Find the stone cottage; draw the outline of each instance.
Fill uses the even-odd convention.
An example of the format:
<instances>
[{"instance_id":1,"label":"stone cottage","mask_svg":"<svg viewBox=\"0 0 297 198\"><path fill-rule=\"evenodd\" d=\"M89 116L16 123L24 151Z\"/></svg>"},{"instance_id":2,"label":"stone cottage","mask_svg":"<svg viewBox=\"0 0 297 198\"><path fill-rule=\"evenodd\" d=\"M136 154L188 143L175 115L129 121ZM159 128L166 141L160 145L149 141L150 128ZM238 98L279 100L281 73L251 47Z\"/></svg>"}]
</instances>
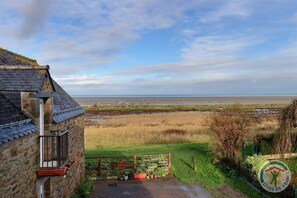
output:
<instances>
[{"instance_id":1,"label":"stone cottage","mask_svg":"<svg viewBox=\"0 0 297 198\"><path fill-rule=\"evenodd\" d=\"M37 61L9 51L4 49L0 48L0 194L2 198L5 197L70 197L78 186L84 177L85 172L84 163L84 136L83 115L84 111L78 103L65 92L51 76L49 70L49 66L40 66Z\"/></svg>"}]
</instances>

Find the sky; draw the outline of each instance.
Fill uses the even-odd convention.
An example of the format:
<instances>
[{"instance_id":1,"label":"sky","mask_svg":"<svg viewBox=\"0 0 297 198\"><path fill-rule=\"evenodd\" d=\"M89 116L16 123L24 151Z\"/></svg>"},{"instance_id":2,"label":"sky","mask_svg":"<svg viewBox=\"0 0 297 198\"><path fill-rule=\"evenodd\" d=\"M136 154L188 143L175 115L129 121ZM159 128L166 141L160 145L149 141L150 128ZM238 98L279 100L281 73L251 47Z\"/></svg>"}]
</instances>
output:
<instances>
[{"instance_id":1,"label":"sky","mask_svg":"<svg viewBox=\"0 0 297 198\"><path fill-rule=\"evenodd\" d=\"M297 95L297 0L177 0L87 0L0 0L0 46L7 49L32 58L38 60L39 64L49 65L52 77L57 81L72 95Z\"/></svg>"}]
</instances>

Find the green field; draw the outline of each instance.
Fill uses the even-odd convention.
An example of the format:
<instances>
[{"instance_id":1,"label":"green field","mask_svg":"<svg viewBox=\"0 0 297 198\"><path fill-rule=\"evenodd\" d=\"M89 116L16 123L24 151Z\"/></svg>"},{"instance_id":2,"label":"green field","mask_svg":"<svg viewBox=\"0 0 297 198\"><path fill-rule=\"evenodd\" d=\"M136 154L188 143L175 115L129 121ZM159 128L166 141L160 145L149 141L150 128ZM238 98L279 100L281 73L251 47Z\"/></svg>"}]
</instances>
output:
<instances>
[{"instance_id":1,"label":"green field","mask_svg":"<svg viewBox=\"0 0 297 198\"><path fill-rule=\"evenodd\" d=\"M172 171L175 176L182 182L187 183L196 183L200 184L210 191L215 197L220 197L224 196L217 190L222 187L227 183L238 191L243 193L250 197L262 197L259 193L254 190L247 184L245 179L240 177L238 179L235 174L226 173L220 170L217 166L213 164L209 155L208 143L185 143L183 144L168 144L150 145L133 147L133 146L122 148L108 148L86 149L86 157L89 157L99 155L131 155L135 153L140 154L166 153L171 152L172 154ZM192 160L194 156L197 166L197 172L192 167Z\"/></svg>"}]
</instances>

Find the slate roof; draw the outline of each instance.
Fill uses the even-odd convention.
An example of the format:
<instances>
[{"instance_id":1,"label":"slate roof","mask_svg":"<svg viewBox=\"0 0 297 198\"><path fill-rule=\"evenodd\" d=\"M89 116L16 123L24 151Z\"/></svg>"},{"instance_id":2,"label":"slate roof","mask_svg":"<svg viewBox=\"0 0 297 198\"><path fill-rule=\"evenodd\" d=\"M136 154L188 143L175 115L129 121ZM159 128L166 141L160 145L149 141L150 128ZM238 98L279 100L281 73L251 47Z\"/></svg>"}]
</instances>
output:
<instances>
[{"instance_id":1,"label":"slate roof","mask_svg":"<svg viewBox=\"0 0 297 198\"><path fill-rule=\"evenodd\" d=\"M0 125L3 125L28 119L21 111L22 110L17 109L1 92L0 94Z\"/></svg>"},{"instance_id":2,"label":"slate roof","mask_svg":"<svg viewBox=\"0 0 297 198\"><path fill-rule=\"evenodd\" d=\"M0 146L3 144L13 140L24 136L38 131L38 127L34 124L32 123L30 119L29 120L25 120L22 122L11 123L11 125L5 126L1 126L0 124Z\"/></svg>"},{"instance_id":3,"label":"slate roof","mask_svg":"<svg viewBox=\"0 0 297 198\"><path fill-rule=\"evenodd\" d=\"M0 93L0 145L1 145L12 140L23 136L37 131L38 130L37 126L32 123L30 118L29 120L13 103L12 104L8 98L6 98L4 94Z\"/></svg>"},{"instance_id":4,"label":"slate roof","mask_svg":"<svg viewBox=\"0 0 297 198\"><path fill-rule=\"evenodd\" d=\"M42 87L42 83L44 80L46 76L47 72L44 71L44 69L21 69L17 68L13 69L2 69L0 65L0 91L40 91ZM14 67L12 66L6 66L7 68L10 67Z\"/></svg>"},{"instance_id":5,"label":"slate roof","mask_svg":"<svg viewBox=\"0 0 297 198\"><path fill-rule=\"evenodd\" d=\"M1 92L0 93L2 93L16 108L17 106L17 109L21 110L21 96L20 92L13 92L7 91L3 91Z\"/></svg>"},{"instance_id":6,"label":"slate roof","mask_svg":"<svg viewBox=\"0 0 297 198\"><path fill-rule=\"evenodd\" d=\"M58 83L52 79L55 90L56 91L52 94L53 98L53 120L57 123L61 122L66 120L84 113L85 112L77 102L60 86L59 87Z\"/></svg>"},{"instance_id":7,"label":"slate roof","mask_svg":"<svg viewBox=\"0 0 297 198\"><path fill-rule=\"evenodd\" d=\"M24 91L27 92L37 92L36 97L53 97L53 118L54 122L58 123L79 115L84 113L84 111L78 103L52 79L48 70L49 66L39 66L37 61L1 48L0 49L0 145L1 145L12 140L37 131L38 127L21 111L21 97L20 92ZM42 86L46 77L50 77L54 92L52 93L46 92L42 92Z\"/></svg>"}]
</instances>

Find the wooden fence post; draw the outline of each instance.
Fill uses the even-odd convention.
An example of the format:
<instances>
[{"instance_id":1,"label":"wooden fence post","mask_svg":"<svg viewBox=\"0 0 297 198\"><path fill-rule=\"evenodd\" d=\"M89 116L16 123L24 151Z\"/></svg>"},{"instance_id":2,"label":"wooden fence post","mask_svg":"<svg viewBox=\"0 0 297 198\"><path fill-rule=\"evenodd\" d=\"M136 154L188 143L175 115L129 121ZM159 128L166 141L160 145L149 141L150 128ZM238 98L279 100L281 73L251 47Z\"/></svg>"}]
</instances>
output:
<instances>
[{"instance_id":1,"label":"wooden fence post","mask_svg":"<svg viewBox=\"0 0 297 198\"><path fill-rule=\"evenodd\" d=\"M134 171L136 174L137 164L137 157L135 153L134 154Z\"/></svg>"},{"instance_id":2,"label":"wooden fence post","mask_svg":"<svg viewBox=\"0 0 297 198\"><path fill-rule=\"evenodd\" d=\"M195 159L194 155L192 159L193 167L194 171L198 171L197 170L196 162Z\"/></svg>"},{"instance_id":3,"label":"wooden fence post","mask_svg":"<svg viewBox=\"0 0 297 198\"><path fill-rule=\"evenodd\" d=\"M168 173L170 176L171 172L171 153L169 153L168 156Z\"/></svg>"},{"instance_id":4,"label":"wooden fence post","mask_svg":"<svg viewBox=\"0 0 297 198\"><path fill-rule=\"evenodd\" d=\"M99 154L98 156L98 176L100 176L101 164L101 158Z\"/></svg>"}]
</instances>

